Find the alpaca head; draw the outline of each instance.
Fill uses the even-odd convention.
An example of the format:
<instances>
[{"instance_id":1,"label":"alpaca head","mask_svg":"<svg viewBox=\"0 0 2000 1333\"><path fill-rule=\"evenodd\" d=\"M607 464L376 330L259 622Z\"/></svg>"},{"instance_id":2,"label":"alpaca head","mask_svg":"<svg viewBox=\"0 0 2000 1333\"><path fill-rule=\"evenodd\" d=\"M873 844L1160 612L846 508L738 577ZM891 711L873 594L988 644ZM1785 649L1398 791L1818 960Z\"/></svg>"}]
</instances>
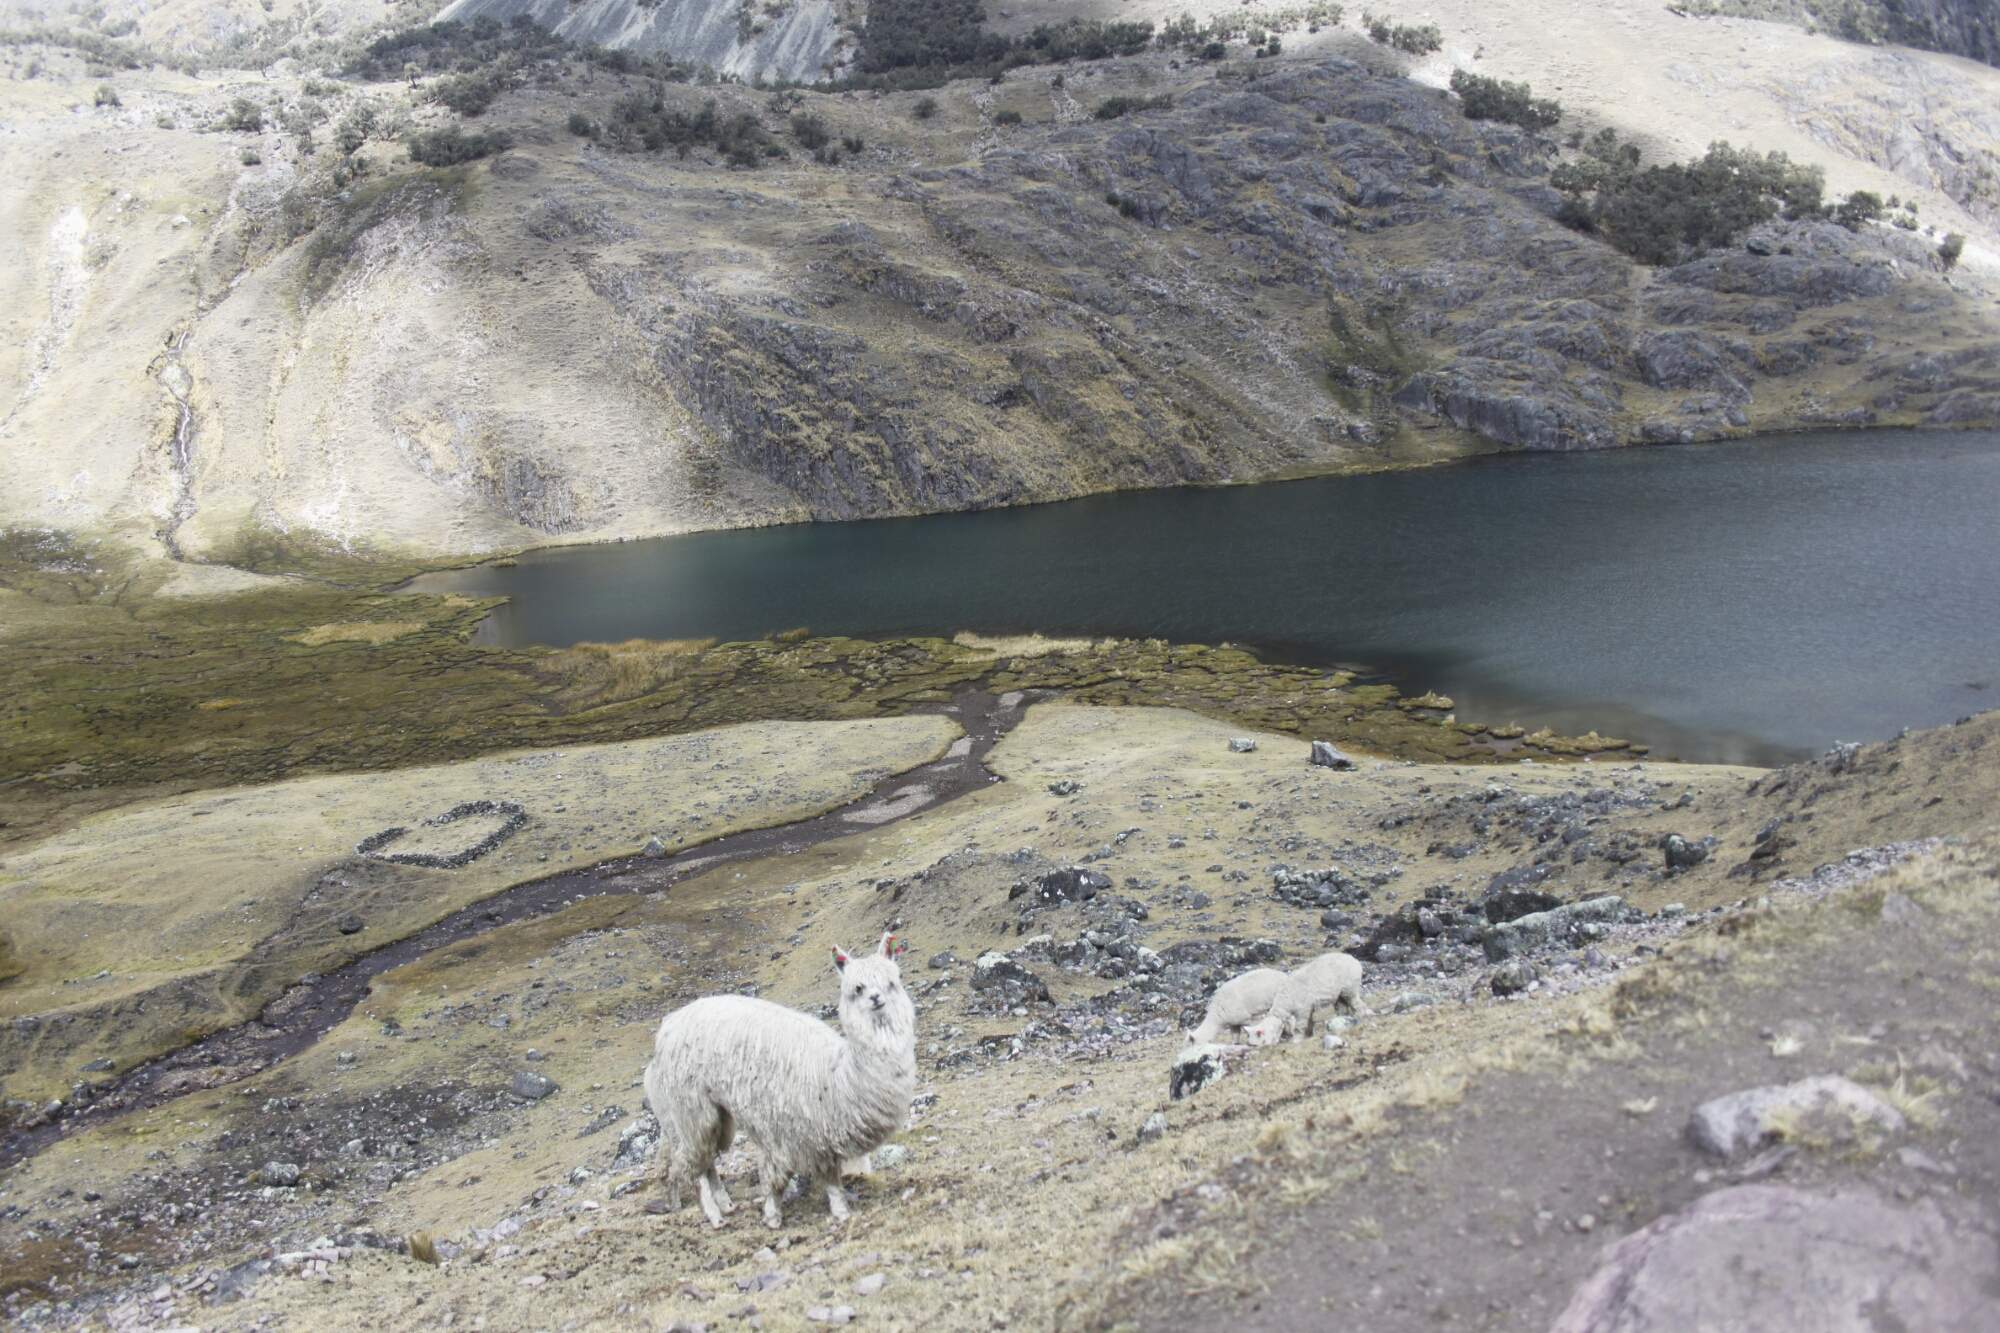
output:
<instances>
[{"instance_id":1,"label":"alpaca head","mask_svg":"<svg viewBox=\"0 0 2000 1333\"><path fill-rule=\"evenodd\" d=\"M864 956L852 956L837 947L833 952L835 965L840 975L839 1013L842 1031L849 1039L884 1045L899 1045L909 1040L914 1032L914 1005L902 982L897 960L907 947L886 933L876 953Z\"/></svg>"},{"instance_id":2,"label":"alpaca head","mask_svg":"<svg viewBox=\"0 0 2000 1333\"><path fill-rule=\"evenodd\" d=\"M1282 1034L1282 1028L1278 1018L1268 1015L1256 1023L1246 1026L1243 1030L1244 1041L1248 1046L1259 1047L1276 1043Z\"/></svg>"}]
</instances>

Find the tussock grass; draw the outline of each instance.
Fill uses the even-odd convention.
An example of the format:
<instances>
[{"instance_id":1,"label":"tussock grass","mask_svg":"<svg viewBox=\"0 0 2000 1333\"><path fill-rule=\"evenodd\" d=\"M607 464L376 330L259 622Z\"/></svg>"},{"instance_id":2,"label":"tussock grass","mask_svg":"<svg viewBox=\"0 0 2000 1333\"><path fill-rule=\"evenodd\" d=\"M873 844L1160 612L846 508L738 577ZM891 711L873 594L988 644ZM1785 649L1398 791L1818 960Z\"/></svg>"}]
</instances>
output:
<instances>
[{"instance_id":1,"label":"tussock grass","mask_svg":"<svg viewBox=\"0 0 2000 1333\"><path fill-rule=\"evenodd\" d=\"M563 683L558 691L558 699L568 707L596 706L637 698L655 691L683 676L691 660L712 647L716 641L712 638L665 640L634 639L616 643L581 643L552 654L549 667Z\"/></svg>"}]
</instances>

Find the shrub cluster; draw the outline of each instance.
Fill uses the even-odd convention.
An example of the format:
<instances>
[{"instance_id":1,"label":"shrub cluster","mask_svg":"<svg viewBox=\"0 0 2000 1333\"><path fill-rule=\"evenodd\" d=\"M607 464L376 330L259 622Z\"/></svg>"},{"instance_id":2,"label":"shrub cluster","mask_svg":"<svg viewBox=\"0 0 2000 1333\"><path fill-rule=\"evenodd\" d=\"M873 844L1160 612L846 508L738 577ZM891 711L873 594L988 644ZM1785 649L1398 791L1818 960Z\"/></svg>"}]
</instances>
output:
<instances>
[{"instance_id":1,"label":"shrub cluster","mask_svg":"<svg viewBox=\"0 0 2000 1333\"><path fill-rule=\"evenodd\" d=\"M1135 111L1170 108L1172 104L1171 96L1164 94L1149 98L1119 95L1104 99L1094 108L1093 115L1096 120L1109 120L1118 118Z\"/></svg>"},{"instance_id":2,"label":"shrub cluster","mask_svg":"<svg viewBox=\"0 0 2000 1333\"><path fill-rule=\"evenodd\" d=\"M433 167L446 167L485 157L505 150L512 142L504 132L483 132L467 134L455 124L438 129L414 133L406 141L409 158L421 165Z\"/></svg>"},{"instance_id":3,"label":"shrub cluster","mask_svg":"<svg viewBox=\"0 0 2000 1333\"><path fill-rule=\"evenodd\" d=\"M1008 69L1074 60L1097 60L1144 51L1154 39L1152 23L1074 19L1039 26L1017 39L986 31L981 0L872 0L854 73L845 86L902 89L934 87L955 78L995 77Z\"/></svg>"},{"instance_id":4,"label":"shrub cluster","mask_svg":"<svg viewBox=\"0 0 2000 1333\"><path fill-rule=\"evenodd\" d=\"M1761 154L1717 142L1700 160L1643 167L1639 151L1607 128L1583 144L1583 157L1555 169L1550 182L1568 196L1560 217L1570 226L1597 234L1644 264L1672 264L1712 248L1737 242L1751 226L1780 217L1792 219L1828 216L1821 203L1824 183L1820 169L1792 163L1784 153Z\"/></svg>"},{"instance_id":5,"label":"shrub cluster","mask_svg":"<svg viewBox=\"0 0 2000 1333\"><path fill-rule=\"evenodd\" d=\"M627 152L672 150L683 159L697 146L711 147L730 165L753 169L767 159L786 157L785 150L763 127L755 115L746 111L723 115L714 99L707 99L694 113L666 106L663 84L655 83L650 92L629 94L615 102L611 115L601 126L579 113L569 117L570 132L593 139L614 150ZM817 116L795 116L791 125L796 136L801 122L818 123ZM818 147L824 148L830 137L819 138Z\"/></svg>"},{"instance_id":6,"label":"shrub cluster","mask_svg":"<svg viewBox=\"0 0 2000 1333\"><path fill-rule=\"evenodd\" d=\"M1406 53L1417 55L1430 54L1442 48L1442 30L1435 24L1413 25L1392 25L1387 18L1364 12L1363 23L1373 41Z\"/></svg>"},{"instance_id":7,"label":"shrub cluster","mask_svg":"<svg viewBox=\"0 0 2000 1333\"><path fill-rule=\"evenodd\" d=\"M1468 119L1501 121L1536 133L1552 128L1561 121L1562 109L1555 100L1534 98L1529 84L1504 81L1455 69L1450 80L1450 89L1461 98L1461 110Z\"/></svg>"},{"instance_id":8,"label":"shrub cluster","mask_svg":"<svg viewBox=\"0 0 2000 1333\"><path fill-rule=\"evenodd\" d=\"M691 67L628 52L576 45L535 24L527 15L518 15L504 24L485 16L467 23L445 22L385 35L370 43L345 69L349 76L373 81L438 77L428 96L462 116L476 116L484 112L499 94L514 86L530 68L577 59L615 73L631 73L662 81L686 82L692 75Z\"/></svg>"}]
</instances>

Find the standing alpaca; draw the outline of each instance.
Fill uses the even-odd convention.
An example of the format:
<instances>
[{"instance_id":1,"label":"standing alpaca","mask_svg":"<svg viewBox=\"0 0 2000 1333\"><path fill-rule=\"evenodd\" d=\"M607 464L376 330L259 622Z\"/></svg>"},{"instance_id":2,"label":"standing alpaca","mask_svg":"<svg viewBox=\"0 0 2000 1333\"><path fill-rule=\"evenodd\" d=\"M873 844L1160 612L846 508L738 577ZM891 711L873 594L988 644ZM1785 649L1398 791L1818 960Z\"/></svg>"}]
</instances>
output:
<instances>
[{"instance_id":1,"label":"standing alpaca","mask_svg":"<svg viewBox=\"0 0 2000 1333\"><path fill-rule=\"evenodd\" d=\"M1266 1014L1286 981L1286 974L1272 968L1255 968L1222 984L1210 998L1202 1024L1187 1038L1192 1046L1210 1045L1226 1037L1234 1039L1240 1031Z\"/></svg>"},{"instance_id":2,"label":"standing alpaca","mask_svg":"<svg viewBox=\"0 0 2000 1333\"><path fill-rule=\"evenodd\" d=\"M682 1185L696 1182L702 1211L714 1227L733 1206L714 1169L715 1158L730 1146L739 1127L759 1151L764 1223L775 1230L783 1223L778 1198L790 1174L800 1174L825 1189L831 1215L841 1221L850 1215L839 1181L842 1162L871 1152L906 1123L915 1089L914 1006L900 979L894 936L884 935L877 955L854 959L837 948L832 953L840 974L839 1035L815 1017L760 999L730 995L701 998L667 1015L660 1027L644 1081L647 1100L662 1130L660 1158L670 1209L680 1207Z\"/></svg>"},{"instance_id":3,"label":"standing alpaca","mask_svg":"<svg viewBox=\"0 0 2000 1333\"><path fill-rule=\"evenodd\" d=\"M1288 974L1265 1016L1245 1028L1245 1039L1251 1046L1269 1045L1285 1037L1312 1036L1314 1014L1321 1008L1345 1003L1351 1008L1358 1006L1362 968L1358 960L1341 952L1330 952L1308 962Z\"/></svg>"}]
</instances>

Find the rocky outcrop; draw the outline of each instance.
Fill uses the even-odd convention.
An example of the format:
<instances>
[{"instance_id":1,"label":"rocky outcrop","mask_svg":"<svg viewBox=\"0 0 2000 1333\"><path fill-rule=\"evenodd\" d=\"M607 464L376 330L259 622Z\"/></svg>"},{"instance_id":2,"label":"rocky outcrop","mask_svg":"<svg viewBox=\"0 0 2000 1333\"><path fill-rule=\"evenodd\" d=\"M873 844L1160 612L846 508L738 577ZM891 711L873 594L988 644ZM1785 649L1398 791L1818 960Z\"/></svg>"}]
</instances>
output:
<instances>
[{"instance_id":1,"label":"rocky outcrop","mask_svg":"<svg viewBox=\"0 0 2000 1333\"><path fill-rule=\"evenodd\" d=\"M1128 488L1237 481L1508 449L1591 449L1823 424L1978 425L2000 412L2000 345L1989 314L1944 283L1921 237L1803 223L1759 229L1739 248L1653 271L1556 222L1548 143L1510 127L1469 122L1437 91L1339 60L1170 68L1163 58L1139 66L1163 104L1110 119L1049 114L1050 72L1016 69L988 91L942 89L943 121L984 117L998 100L1037 114L972 136L910 131L912 99L844 93L806 101L844 148L839 162L813 160L790 136L791 101L727 85L661 87L676 110L755 115L787 155L745 172L709 152L621 153L563 130L568 113L602 121L626 93L608 72L547 93L532 70L481 119L515 136L515 150L448 172L421 172L383 152L364 184L320 191L304 158L247 166L224 136L165 130L135 111L115 154L66 121L65 156L0 147L22 198L65 203L22 213L20 271L1 286L38 354L17 366L0 442L0 522L117 532L190 558L281 565L297 551L450 554L753 523L983 508ZM106 186L88 209L70 204L76 174L129 186L129 204ZM197 304L160 273L198 273Z\"/></svg>"}]
</instances>

